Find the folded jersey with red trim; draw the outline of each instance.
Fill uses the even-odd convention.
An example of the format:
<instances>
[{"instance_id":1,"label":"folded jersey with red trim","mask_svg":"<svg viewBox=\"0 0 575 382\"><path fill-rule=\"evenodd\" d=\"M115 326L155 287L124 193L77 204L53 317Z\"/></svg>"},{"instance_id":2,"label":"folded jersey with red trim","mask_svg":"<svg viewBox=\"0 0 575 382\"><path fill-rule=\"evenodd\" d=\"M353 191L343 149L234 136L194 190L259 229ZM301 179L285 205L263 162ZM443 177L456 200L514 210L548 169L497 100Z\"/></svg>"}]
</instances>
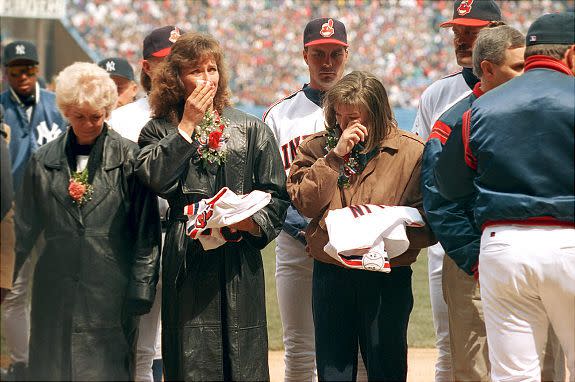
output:
<instances>
[{"instance_id":1,"label":"folded jersey with red trim","mask_svg":"<svg viewBox=\"0 0 575 382\"><path fill-rule=\"evenodd\" d=\"M188 221L186 224L186 234L192 238L199 240L205 250L214 249L228 242L237 242L241 240L242 236L238 231L230 228L228 226L239 222L249 217L267 205L271 200L271 194L261 191L255 190L245 195L238 195L225 186L212 198L203 199L197 202L184 207L184 214L188 216Z\"/></svg>"},{"instance_id":2,"label":"folded jersey with red trim","mask_svg":"<svg viewBox=\"0 0 575 382\"><path fill-rule=\"evenodd\" d=\"M325 220L330 242L323 248L325 252L348 268L385 272L390 272L391 269L389 259L398 256L406 251L409 246L409 240L406 233L406 226L420 227L425 225L422 216L416 208L401 206L390 206L367 204L363 205L356 205L329 211Z\"/></svg>"}]
</instances>

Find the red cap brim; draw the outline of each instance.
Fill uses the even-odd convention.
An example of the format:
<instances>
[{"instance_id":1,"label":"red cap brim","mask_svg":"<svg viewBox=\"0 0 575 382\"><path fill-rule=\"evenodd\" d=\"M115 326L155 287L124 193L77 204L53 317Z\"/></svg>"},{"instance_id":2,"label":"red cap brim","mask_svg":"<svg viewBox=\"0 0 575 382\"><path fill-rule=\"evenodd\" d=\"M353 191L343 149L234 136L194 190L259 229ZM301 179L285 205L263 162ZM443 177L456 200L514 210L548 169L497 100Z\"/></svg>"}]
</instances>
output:
<instances>
[{"instance_id":1,"label":"red cap brim","mask_svg":"<svg viewBox=\"0 0 575 382\"><path fill-rule=\"evenodd\" d=\"M320 39L313 41L311 41L304 45L304 47L319 45L328 44L334 44L341 45L347 47L348 47L348 44L336 39L331 39L327 38L329 39Z\"/></svg>"},{"instance_id":2,"label":"red cap brim","mask_svg":"<svg viewBox=\"0 0 575 382\"><path fill-rule=\"evenodd\" d=\"M450 27L454 26L452 25L457 25L473 27L483 27L488 25L491 21L467 18L459 18L451 20L450 20L440 24L439 26L443 28Z\"/></svg>"},{"instance_id":3,"label":"red cap brim","mask_svg":"<svg viewBox=\"0 0 575 382\"><path fill-rule=\"evenodd\" d=\"M165 48L156 52L152 53L152 56L162 58L166 56L170 53L171 49L171 47L166 47L168 48Z\"/></svg>"}]
</instances>

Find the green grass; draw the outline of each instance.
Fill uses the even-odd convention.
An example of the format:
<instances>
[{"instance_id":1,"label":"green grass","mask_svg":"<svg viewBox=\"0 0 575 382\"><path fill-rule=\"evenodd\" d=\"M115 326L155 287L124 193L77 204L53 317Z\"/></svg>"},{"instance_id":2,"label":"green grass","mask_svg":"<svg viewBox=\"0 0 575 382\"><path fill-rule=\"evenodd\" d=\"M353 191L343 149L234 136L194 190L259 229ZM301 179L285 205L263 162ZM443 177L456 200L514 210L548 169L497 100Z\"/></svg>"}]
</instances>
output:
<instances>
[{"instance_id":1,"label":"green grass","mask_svg":"<svg viewBox=\"0 0 575 382\"><path fill-rule=\"evenodd\" d=\"M435 343L429 294L427 267L427 256L424 250L418 257L418 261L412 266L413 272L412 286L414 297L414 306L410 317L410 321L408 331L408 341L409 347L424 348L433 348ZM271 242L262 252L265 271L266 285L266 300L269 346L270 350L279 350L283 349L282 337L282 329L278 306L275 282L275 242Z\"/></svg>"},{"instance_id":2,"label":"green grass","mask_svg":"<svg viewBox=\"0 0 575 382\"><path fill-rule=\"evenodd\" d=\"M425 348L430 348L434 347L434 334L429 295L427 268L427 256L424 250L418 258L418 261L412 266L413 270L413 281L414 307L410 317L408 333L408 342L410 347ZM271 242L262 252L265 271L266 287L266 302L268 329L269 345L270 350L279 350L283 349L282 335L282 329L277 300L275 281L275 242ZM5 355L6 351L3 335L0 342L0 353Z\"/></svg>"}]
</instances>

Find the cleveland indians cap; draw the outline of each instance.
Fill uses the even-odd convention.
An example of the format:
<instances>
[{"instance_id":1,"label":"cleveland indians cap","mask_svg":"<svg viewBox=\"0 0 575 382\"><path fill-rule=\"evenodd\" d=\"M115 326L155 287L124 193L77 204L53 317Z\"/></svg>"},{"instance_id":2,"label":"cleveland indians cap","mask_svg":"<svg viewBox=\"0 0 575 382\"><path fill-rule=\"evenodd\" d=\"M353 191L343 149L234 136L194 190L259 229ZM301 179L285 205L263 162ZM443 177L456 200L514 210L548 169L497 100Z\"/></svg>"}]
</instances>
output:
<instances>
[{"instance_id":1,"label":"cleveland indians cap","mask_svg":"<svg viewBox=\"0 0 575 382\"><path fill-rule=\"evenodd\" d=\"M134 72L132 67L128 61L123 58L117 57L110 57L102 60L98 62L98 66L104 69L112 76L116 76L124 78L134 82Z\"/></svg>"},{"instance_id":2,"label":"cleveland indians cap","mask_svg":"<svg viewBox=\"0 0 575 382\"><path fill-rule=\"evenodd\" d=\"M31 61L37 64L39 63L37 51L36 46L32 42L19 40L11 43L5 46L3 54L3 60L4 66L10 66L11 63L17 60L27 61Z\"/></svg>"},{"instance_id":3,"label":"cleveland indians cap","mask_svg":"<svg viewBox=\"0 0 575 382\"><path fill-rule=\"evenodd\" d=\"M143 45L143 58L147 59L151 57L166 57L170 52L172 46L183 33L177 26L165 26L154 30L144 38Z\"/></svg>"},{"instance_id":4,"label":"cleveland indians cap","mask_svg":"<svg viewBox=\"0 0 575 382\"><path fill-rule=\"evenodd\" d=\"M575 43L575 13L571 12L564 12L566 13L550 14L546 14L535 20L529 28L526 37L526 45L529 46L541 44L549 44L570 45Z\"/></svg>"},{"instance_id":5,"label":"cleveland indians cap","mask_svg":"<svg viewBox=\"0 0 575 382\"><path fill-rule=\"evenodd\" d=\"M454 3L453 19L440 24L440 27L451 27L454 25L459 25L473 27L483 27L488 25L492 21L500 21L502 18L500 9L494 0L456 0Z\"/></svg>"},{"instance_id":6,"label":"cleveland indians cap","mask_svg":"<svg viewBox=\"0 0 575 382\"><path fill-rule=\"evenodd\" d=\"M319 18L311 21L306 25L303 36L304 47L323 44L338 44L347 47L347 35L345 25L341 22L335 19L329 18Z\"/></svg>"}]
</instances>

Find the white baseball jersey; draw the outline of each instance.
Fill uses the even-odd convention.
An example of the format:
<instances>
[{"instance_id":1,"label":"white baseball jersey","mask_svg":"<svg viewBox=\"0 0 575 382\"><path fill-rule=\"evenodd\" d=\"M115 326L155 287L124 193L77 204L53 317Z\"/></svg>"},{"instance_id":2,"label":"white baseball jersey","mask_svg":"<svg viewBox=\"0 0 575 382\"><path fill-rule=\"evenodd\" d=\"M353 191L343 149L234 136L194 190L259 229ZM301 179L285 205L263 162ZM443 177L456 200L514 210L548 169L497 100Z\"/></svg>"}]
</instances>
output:
<instances>
[{"instance_id":1,"label":"white baseball jersey","mask_svg":"<svg viewBox=\"0 0 575 382\"><path fill-rule=\"evenodd\" d=\"M263 115L263 120L271 129L278 143L285 170L287 175L295 157L297 148L302 141L308 136L317 132L325 130L323 110L320 105L320 91L313 89L306 85L298 91L274 103Z\"/></svg>"},{"instance_id":2,"label":"white baseball jersey","mask_svg":"<svg viewBox=\"0 0 575 382\"><path fill-rule=\"evenodd\" d=\"M411 131L423 138L421 139L427 140L434 124L441 115L453 104L469 94L472 90L472 86L470 86L464 77L462 70L434 82L423 92L420 98L417 114Z\"/></svg>"},{"instance_id":3,"label":"white baseball jersey","mask_svg":"<svg viewBox=\"0 0 575 382\"><path fill-rule=\"evenodd\" d=\"M214 197L202 200L184 207L184 212L188 217L188 221L186 225L186 233L193 239L199 240L205 250L214 249L230 241L237 242L241 240L241 235L235 230L229 228L228 226L239 222L249 217L267 205L271 200L271 194L259 190L255 190L246 195L237 195L227 187L223 187Z\"/></svg>"},{"instance_id":4,"label":"white baseball jersey","mask_svg":"<svg viewBox=\"0 0 575 382\"><path fill-rule=\"evenodd\" d=\"M112 128L125 138L137 143L139 135L141 130L151 118L151 109L148 101L148 97L146 96L112 111L110 120L108 122Z\"/></svg>"},{"instance_id":5,"label":"white baseball jersey","mask_svg":"<svg viewBox=\"0 0 575 382\"><path fill-rule=\"evenodd\" d=\"M110 120L108 122L113 130L117 132L123 137L137 143L141 130L151 118L151 109L148 101L148 97L146 96L112 111ZM167 200L158 197L159 212L163 220L167 220L166 216L169 206Z\"/></svg>"},{"instance_id":6,"label":"white baseball jersey","mask_svg":"<svg viewBox=\"0 0 575 382\"><path fill-rule=\"evenodd\" d=\"M356 205L329 211L325 220L330 242L324 247L325 252L343 264L347 267L385 272L390 272L389 258L393 258L405 252L409 246L405 226L421 227L425 224L421 215L416 208L401 206L390 206L366 204L364 205Z\"/></svg>"}]
</instances>

